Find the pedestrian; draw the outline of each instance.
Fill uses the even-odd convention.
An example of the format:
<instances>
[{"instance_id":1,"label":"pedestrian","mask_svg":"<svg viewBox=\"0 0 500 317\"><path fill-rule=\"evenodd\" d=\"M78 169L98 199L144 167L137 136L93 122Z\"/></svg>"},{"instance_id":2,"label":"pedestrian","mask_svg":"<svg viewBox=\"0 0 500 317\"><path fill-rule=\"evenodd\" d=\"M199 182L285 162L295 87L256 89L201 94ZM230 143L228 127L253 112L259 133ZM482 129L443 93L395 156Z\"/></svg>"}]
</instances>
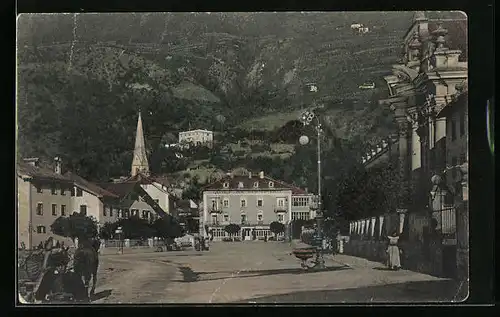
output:
<instances>
[{"instance_id":1,"label":"pedestrian","mask_svg":"<svg viewBox=\"0 0 500 317\"><path fill-rule=\"evenodd\" d=\"M387 250L388 258L388 265L389 269L394 270L398 270L401 268L400 259L400 251L398 245L399 236L398 235L396 231L394 231L392 235L388 237L389 243Z\"/></svg>"},{"instance_id":2,"label":"pedestrian","mask_svg":"<svg viewBox=\"0 0 500 317\"><path fill-rule=\"evenodd\" d=\"M267 233L265 233L264 236L264 242L267 242L268 240Z\"/></svg>"}]
</instances>

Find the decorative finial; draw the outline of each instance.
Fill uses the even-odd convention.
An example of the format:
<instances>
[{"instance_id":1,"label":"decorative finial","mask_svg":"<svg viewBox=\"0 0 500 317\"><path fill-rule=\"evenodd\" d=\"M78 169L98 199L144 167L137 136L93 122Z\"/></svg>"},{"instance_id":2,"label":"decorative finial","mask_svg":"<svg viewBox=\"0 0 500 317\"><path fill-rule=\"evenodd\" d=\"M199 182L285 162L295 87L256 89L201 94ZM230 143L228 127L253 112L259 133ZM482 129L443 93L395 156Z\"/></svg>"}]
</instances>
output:
<instances>
[{"instance_id":1,"label":"decorative finial","mask_svg":"<svg viewBox=\"0 0 500 317\"><path fill-rule=\"evenodd\" d=\"M420 48L422 45L422 44L419 39L419 35L417 31L416 30L413 34L413 36L411 42L409 43L409 47L411 50L411 56L414 61L419 59L420 55Z\"/></svg>"},{"instance_id":2,"label":"decorative finial","mask_svg":"<svg viewBox=\"0 0 500 317\"><path fill-rule=\"evenodd\" d=\"M437 45L437 49L443 49L444 47L445 41L446 43L445 37L448 33L448 30L442 27L442 23L438 23L438 28L432 32L433 36L434 36L436 45Z\"/></svg>"},{"instance_id":3,"label":"decorative finial","mask_svg":"<svg viewBox=\"0 0 500 317\"><path fill-rule=\"evenodd\" d=\"M424 12L422 11L416 11L414 14L413 18L413 22L415 22L427 20L427 19Z\"/></svg>"}]
</instances>

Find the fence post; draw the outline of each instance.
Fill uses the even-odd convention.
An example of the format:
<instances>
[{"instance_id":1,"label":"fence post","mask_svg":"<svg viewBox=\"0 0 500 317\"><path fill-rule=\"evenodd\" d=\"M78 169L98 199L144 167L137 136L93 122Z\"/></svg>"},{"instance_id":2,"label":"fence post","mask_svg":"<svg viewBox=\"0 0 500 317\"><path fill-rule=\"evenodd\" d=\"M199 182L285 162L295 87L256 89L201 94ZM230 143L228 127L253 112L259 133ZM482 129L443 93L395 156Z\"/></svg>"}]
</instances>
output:
<instances>
[{"instance_id":1,"label":"fence post","mask_svg":"<svg viewBox=\"0 0 500 317\"><path fill-rule=\"evenodd\" d=\"M126 239L124 240L125 244L125 247L129 248L130 246L130 239Z\"/></svg>"}]
</instances>

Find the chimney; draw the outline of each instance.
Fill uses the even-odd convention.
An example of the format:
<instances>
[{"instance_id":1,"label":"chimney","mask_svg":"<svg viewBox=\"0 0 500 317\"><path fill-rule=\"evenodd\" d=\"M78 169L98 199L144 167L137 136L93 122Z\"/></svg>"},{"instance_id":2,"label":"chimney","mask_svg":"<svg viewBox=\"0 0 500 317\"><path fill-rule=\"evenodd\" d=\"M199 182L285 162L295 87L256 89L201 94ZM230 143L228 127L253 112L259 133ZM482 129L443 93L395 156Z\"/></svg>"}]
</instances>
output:
<instances>
[{"instance_id":1,"label":"chimney","mask_svg":"<svg viewBox=\"0 0 500 317\"><path fill-rule=\"evenodd\" d=\"M54 172L57 174L61 174L61 161L60 157L56 157L54 158L55 166Z\"/></svg>"},{"instance_id":2,"label":"chimney","mask_svg":"<svg viewBox=\"0 0 500 317\"><path fill-rule=\"evenodd\" d=\"M23 161L32 166L37 167L39 166L39 158L35 158L37 157L33 158L27 158L23 159Z\"/></svg>"},{"instance_id":3,"label":"chimney","mask_svg":"<svg viewBox=\"0 0 500 317\"><path fill-rule=\"evenodd\" d=\"M264 173L262 170L259 174L259 178L262 179L264 178Z\"/></svg>"},{"instance_id":4,"label":"chimney","mask_svg":"<svg viewBox=\"0 0 500 317\"><path fill-rule=\"evenodd\" d=\"M252 177L252 172L250 172L248 174L250 180Z\"/></svg>"}]
</instances>

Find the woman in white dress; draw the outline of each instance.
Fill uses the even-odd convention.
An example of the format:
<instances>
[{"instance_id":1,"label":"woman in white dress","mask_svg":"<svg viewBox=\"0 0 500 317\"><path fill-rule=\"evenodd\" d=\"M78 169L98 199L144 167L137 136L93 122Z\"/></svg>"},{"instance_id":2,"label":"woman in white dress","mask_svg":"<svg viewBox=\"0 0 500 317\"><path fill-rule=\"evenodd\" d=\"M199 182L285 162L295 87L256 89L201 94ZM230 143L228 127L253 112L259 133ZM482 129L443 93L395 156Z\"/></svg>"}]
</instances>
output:
<instances>
[{"instance_id":1,"label":"woman in white dress","mask_svg":"<svg viewBox=\"0 0 500 317\"><path fill-rule=\"evenodd\" d=\"M389 241L389 245L387 250L388 256L388 265L389 269L396 270L397 270L401 268L400 259L400 251L398 245L399 235L398 237L397 232L393 232L392 236L388 236Z\"/></svg>"}]
</instances>

